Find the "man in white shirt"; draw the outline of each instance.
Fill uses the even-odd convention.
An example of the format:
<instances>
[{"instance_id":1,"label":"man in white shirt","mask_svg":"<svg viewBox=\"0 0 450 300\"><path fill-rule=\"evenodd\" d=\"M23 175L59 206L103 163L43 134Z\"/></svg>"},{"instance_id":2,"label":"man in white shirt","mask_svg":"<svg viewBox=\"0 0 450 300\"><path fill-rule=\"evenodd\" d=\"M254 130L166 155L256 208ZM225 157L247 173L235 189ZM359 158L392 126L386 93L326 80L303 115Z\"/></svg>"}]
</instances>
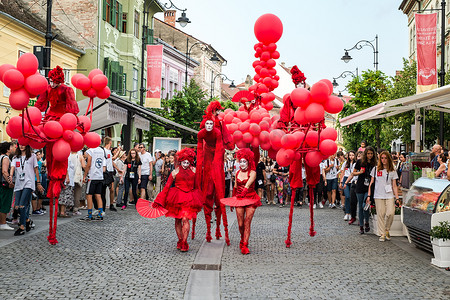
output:
<instances>
[{"instance_id":1,"label":"man in white shirt","mask_svg":"<svg viewBox=\"0 0 450 300\"><path fill-rule=\"evenodd\" d=\"M85 172L83 178L83 182L87 182L86 192L86 196L88 207L88 214L85 218L79 219L82 221L103 220L103 205L101 196L103 181L103 174L106 170L106 161L104 151L100 146L96 148L91 148L86 151L87 157L87 163L85 168ZM93 201L93 197L94 195L97 202L99 212L95 219L92 215Z\"/></svg>"},{"instance_id":2,"label":"man in white shirt","mask_svg":"<svg viewBox=\"0 0 450 300\"><path fill-rule=\"evenodd\" d=\"M142 142L140 145L139 143L139 154L142 165L141 166L141 181L140 185L141 197L143 199L149 198L145 196L147 196L151 195L151 192L147 192L148 190L148 183L151 182L152 178L153 166L153 159L152 155L148 152L146 150L145 146Z\"/></svg>"},{"instance_id":3,"label":"man in white shirt","mask_svg":"<svg viewBox=\"0 0 450 300\"><path fill-rule=\"evenodd\" d=\"M102 191L101 196L102 198L103 208L106 208L106 189L109 188L110 208L111 211L117 211L114 205L115 194L113 188L114 176L115 172L114 171L113 162L114 158L111 150L112 144L112 138L108 137L104 137L103 146L104 155L106 160L106 171L104 175L104 183L102 187Z\"/></svg>"}]
</instances>

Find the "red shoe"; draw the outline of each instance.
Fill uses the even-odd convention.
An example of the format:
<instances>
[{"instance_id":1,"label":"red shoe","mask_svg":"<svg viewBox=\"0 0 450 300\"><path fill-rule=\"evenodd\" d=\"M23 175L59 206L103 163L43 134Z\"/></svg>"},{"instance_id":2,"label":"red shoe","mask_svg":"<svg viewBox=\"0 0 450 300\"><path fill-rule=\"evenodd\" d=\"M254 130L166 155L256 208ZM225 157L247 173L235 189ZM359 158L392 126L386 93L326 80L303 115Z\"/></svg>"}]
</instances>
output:
<instances>
[{"instance_id":1,"label":"red shoe","mask_svg":"<svg viewBox=\"0 0 450 300\"><path fill-rule=\"evenodd\" d=\"M187 252L189 250L189 246L187 242L185 241L186 242L182 242L182 245L180 250L182 251L180 252Z\"/></svg>"},{"instance_id":2,"label":"red shoe","mask_svg":"<svg viewBox=\"0 0 450 300\"><path fill-rule=\"evenodd\" d=\"M356 220L356 218L351 218L348 223L350 225L352 225Z\"/></svg>"},{"instance_id":3,"label":"red shoe","mask_svg":"<svg viewBox=\"0 0 450 300\"><path fill-rule=\"evenodd\" d=\"M239 247L242 251L242 248L244 244L243 240L241 239L239 246Z\"/></svg>"},{"instance_id":4,"label":"red shoe","mask_svg":"<svg viewBox=\"0 0 450 300\"><path fill-rule=\"evenodd\" d=\"M219 227L218 229L217 227L216 232L216 239L219 240L220 238L221 237L222 237Z\"/></svg>"},{"instance_id":5,"label":"red shoe","mask_svg":"<svg viewBox=\"0 0 450 300\"><path fill-rule=\"evenodd\" d=\"M211 243L212 237L210 233L208 234L207 232L206 239L206 240L209 244L210 241Z\"/></svg>"},{"instance_id":6,"label":"red shoe","mask_svg":"<svg viewBox=\"0 0 450 300\"><path fill-rule=\"evenodd\" d=\"M245 255L250 253L250 252L247 246L248 246L248 243L243 243L243 246L241 248L241 253Z\"/></svg>"},{"instance_id":7,"label":"red shoe","mask_svg":"<svg viewBox=\"0 0 450 300\"><path fill-rule=\"evenodd\" d=\"M177 243L177 249L180 250L182 246L182 242L183 243L181 239L179 239Z\"/></svg>"}]
</instances>

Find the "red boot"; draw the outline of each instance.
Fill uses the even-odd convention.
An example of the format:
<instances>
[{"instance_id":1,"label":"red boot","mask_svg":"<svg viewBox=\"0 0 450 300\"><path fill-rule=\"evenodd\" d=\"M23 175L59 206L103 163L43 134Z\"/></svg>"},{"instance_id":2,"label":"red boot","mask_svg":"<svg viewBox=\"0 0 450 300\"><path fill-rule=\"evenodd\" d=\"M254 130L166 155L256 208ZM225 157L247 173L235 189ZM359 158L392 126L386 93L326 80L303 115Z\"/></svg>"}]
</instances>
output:
<instances>
[{"instance_id":1,"label":"red boot","mask_svg":"<svg viewBox=\"0 0 450 300\"><path fill-rule=\"evenodd\" d=\"M179 239L177 243L177 249L180 250L182 246L183 243L181 239Z\"/></svg>"},{"instance_id":2,"label":"red boot","mask_svg":"<svg viewBox=\"0 0 450 300\"><path fill-rule=\"evenodd\" d=\"M217 227L216 230L216 239L219 240L220 238L221 237L222 237L220 230L220 227Z\"/></svg>"},{"instance_id":3,"label":"red boot","mask_svg":"<svg viewBox=\"0 0 450 300\"><path fill-rule=\"evenodd\" d=\"M241 253L245 255L250 253L249 249L248 248L248 243L243 243L242 247L241 248Z\"/></svg>"},{"instance_id":4,"label":"red boot","mask_svg":"<svg viewBox=\"0 0 450 300\"><path fill-rule=\"evenodd\" d=\"M243 238L241 238L239 246L239 247L241 250L244 244L243 239Z\"/></svg>"},{"instance_id":5,"label":"red boot","mask_svg":"<svg viewBox=\"0 0 450 300\"><path fill-rule=\"evenodd\" d=\"M189 246L187 242L188 241L182 241L181 244L182 242L181 250L180 248L181 252L187 252L189 250Z\"/></svg>"}]
</instances>

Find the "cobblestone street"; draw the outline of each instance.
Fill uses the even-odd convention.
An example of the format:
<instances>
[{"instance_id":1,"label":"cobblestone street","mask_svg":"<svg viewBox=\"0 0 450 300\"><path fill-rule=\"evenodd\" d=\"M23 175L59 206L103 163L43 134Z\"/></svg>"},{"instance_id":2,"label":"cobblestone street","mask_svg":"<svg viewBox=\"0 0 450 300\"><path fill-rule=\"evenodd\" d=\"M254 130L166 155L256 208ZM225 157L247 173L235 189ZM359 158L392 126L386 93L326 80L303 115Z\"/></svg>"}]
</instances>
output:
<instances>
[{"instance_id":1,"label":"cobblestone street","mask_svg":"<svg viewBox=\"0 0 450 300\"><path fill-rule=\"evenodd\" d=\"M241 255L238 248L239 236L236 221L230 228L231 247L224 246L218 290L222 299L448 299L450 295L450 273L430 265L431 255L408 245L405 237L393 237L392 241L381 243L374 234L359 235L357 226L348 226L342 219L342 211L329 209L315 210L316 237L309 237L309 211L305 208L295 210L292 232L293 245L288 250L284 245L289 211L287 207L264 206L257 209L253 222L249 247L252 254L245 256ZM177 241L173 226L173 218L144 219L132 208L123 212L113 213L108 210L104 221L87 224L78 221L74 218L57 227L58 246L50 246L46 240L47 230L30 234L14 241L13 232L0 232L0 262L2 273L0 299L183 299L196 298L185 293L192 265L203 242L206 228L202 213L197 222L197 238L190 242L190 252L180 253L175 246ZM38 226L47 226L48 216L34 217ZM206 249L213 244L205 244Z\"/></svg>"}]
</instances>

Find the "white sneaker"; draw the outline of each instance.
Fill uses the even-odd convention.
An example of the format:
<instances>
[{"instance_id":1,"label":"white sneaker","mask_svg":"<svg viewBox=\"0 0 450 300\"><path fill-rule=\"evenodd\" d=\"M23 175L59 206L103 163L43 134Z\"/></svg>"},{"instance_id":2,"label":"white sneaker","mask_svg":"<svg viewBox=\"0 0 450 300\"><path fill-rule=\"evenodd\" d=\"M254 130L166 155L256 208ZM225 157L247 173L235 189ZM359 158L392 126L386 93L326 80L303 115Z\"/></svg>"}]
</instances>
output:
<instances>
[{"instance_id":1,"label":"white sneaker","mask_svg":"<svg viewBox=\"0 0 450 300\"><path fill-rule=\"evenodd\" d=\"M316 204L314 204L313 207L313 209L316 209Z\"/></svg>"},{"instance_id":2,"label":"white sneaker","mask_svg":"<svg viewBox=\"0 0 450 300\"><path fill-rule=\"evenodd\" d=\"M344 219L344 221L348 221L348 216L349 215L345 214Z\"/></svg>"},{"instance_id":3,"label":"white sneaker","mask_svg":"<svg viewBox=\"0 0 450 300\"><path fill-rule=\"evenodd\" d=\"M331 208L332 207L332 203L329 203L328 207Z\"/></svg>"},{"instance_id":4,"label":"white sneaker","mask_svg":"<svg viewBox=\"0 0 450 300\"><path fill-rule=\"evenodd\" d=\"M336 206L333 202L333 205L332 203L330 207L332 208L336 208Z\"/></svg>"},{"instance_id":5,"label":"white sneaker","mask_svg":"<svg viewBox=\"0 0 450 300\"><path fill-rule=\"evenodd\" d=\"M98 213L99 211L94 209L92 212L92 215L98 215Z\"/></svg>"},{"instance_id":6,"label":"white sneaker","mask_svg":"<svg viewBox=\"0 0 450 300\"><path fill-rule=\"evenodd\" d=\"M322 210L324 208L323 204L321 203L323 202L319 202L319 206Z\"/></svg>"},{"instance_id":7,"label":"white sneaker","mask_svg":"<svg viewBox=\"0 0 450 300\"><path fill-rule=\"evenodd\" d=\"M7 230L11 231L15 229L11 227L7 224L3 224L1 225L0 226L0 230Z\"/></svg>"}]
</instances>

